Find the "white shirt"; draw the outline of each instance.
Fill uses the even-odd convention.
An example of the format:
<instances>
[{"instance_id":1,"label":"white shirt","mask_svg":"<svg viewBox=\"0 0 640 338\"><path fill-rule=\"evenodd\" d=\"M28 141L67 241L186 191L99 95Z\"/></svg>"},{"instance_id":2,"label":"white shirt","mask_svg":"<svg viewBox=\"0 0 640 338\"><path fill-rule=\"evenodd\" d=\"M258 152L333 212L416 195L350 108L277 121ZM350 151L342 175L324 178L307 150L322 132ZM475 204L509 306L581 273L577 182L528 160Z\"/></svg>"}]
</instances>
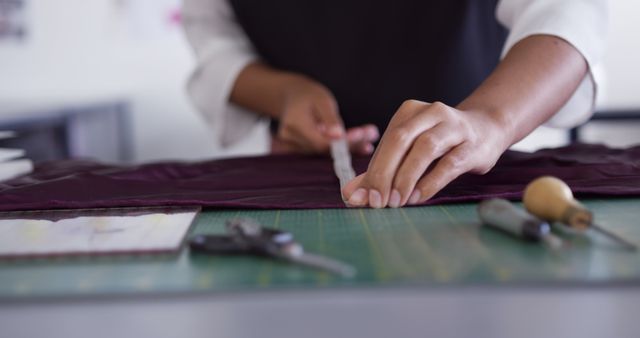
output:
<instances>
[{"instance_id":1,"label":"white shirt","mask_svg":"<svg viewBox=\"0 0 640 338\"><path fill-rule=\"evenodd\" d=\"M187 90L193 102L213 128L222 146L228 146L240 140L258 126L266 129L267 119L257 114L230 103L229 96L238 74L247 64L259 59L247 37L235 19L227 0L185 0L183 11L183 20L187 38L193 47L197 58L197 66L188 81ZM500 0L496 10L496 18L510 31L502 53L503 58L513 45L530 35L543 34L557 36L574 46L584 57L589 67L589 71L573 95L561 109L546 124L555 127L573 127L586 121L592 114L595 103L597 83L592 71L603 55L608 16L607 0Z\"/></svg>"}]
</instances>

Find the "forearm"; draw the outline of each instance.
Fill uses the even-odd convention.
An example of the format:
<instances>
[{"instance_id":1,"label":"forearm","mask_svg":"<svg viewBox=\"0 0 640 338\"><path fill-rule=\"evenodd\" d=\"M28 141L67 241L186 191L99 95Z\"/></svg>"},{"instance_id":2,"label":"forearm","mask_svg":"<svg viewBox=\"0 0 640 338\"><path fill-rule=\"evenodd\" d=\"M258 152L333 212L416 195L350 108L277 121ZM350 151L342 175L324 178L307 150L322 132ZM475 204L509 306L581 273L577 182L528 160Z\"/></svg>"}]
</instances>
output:
<instances>
[{"instance_id":1,"label":"forearm","mask_svg":"<svg viewBox=\"0 0 640 338\"><path fill-rule=\"evenodd\" d=\"M235 81L230 97L231 102L260 114L275 118L278 118L283 110L287 97L294 88L305 85L310 80L303 76L293 73L276 70L264 64L256 62L249 65L242 70Z\"/></svg>"},{"instance_id":2,"label":"forearm","mask_svg":"<svg viewBox=\"0 0 640 338\"><path fill-rule=\"evenodd\" d=\"M587 63L579 52L567 42L557 37L546 35L536 35L524 39L512 47L506 56L490 76L467 98L457 108L464 111L485 113L506 132L505 148L520 140L555 114L571 96L584 77L587 71Z\"/></svg>"}]
</instances>

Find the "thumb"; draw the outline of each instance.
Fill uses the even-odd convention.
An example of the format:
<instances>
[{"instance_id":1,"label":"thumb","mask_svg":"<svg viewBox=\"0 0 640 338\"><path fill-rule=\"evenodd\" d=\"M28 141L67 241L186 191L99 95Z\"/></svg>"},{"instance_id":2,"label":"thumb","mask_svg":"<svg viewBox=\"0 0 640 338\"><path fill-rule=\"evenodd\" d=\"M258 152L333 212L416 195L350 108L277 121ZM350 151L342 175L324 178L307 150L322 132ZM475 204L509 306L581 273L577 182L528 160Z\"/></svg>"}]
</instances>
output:
<instances>
[{"instance_id":1,"label":"thumb","mask_svg":"<svg viewBox=\"0 0 640 338\"><path fill-rule=\"evenodd\" d=\"M314 111L315 112L315 116L320 125L320 128L323 133L332 138L339 138L345 135L344 125L338 111L337 103L332 99L328 99L324 100L320 100L316 103Z\"/></svg>"}]
</instances>

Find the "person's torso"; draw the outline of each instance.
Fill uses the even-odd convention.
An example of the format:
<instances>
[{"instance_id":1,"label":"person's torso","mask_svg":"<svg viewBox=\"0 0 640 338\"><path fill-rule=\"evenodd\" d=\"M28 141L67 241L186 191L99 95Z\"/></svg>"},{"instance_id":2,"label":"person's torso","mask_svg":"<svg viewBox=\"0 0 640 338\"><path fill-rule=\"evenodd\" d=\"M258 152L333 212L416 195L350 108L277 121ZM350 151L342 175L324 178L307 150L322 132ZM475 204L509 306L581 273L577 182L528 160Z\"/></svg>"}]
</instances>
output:
<instances>
[{"instance_id":1,"label":"person's torso","mask_svg":"<svg viewBox=\"0 0 640 338\"><path fill-rule=\"evenodd\" d=\"M311 77L328 87L336 97L343 118L347 127L373 122L383 131L395 111L404 100L415 99L431 102L440 101L450 105L456 105L473 91L496 66L507 32L496 20L495 11L498 0L401 0L388 1L368 0L229 0L237 18L262 59L275 68L302 73Z\"/></svg>"}]
</instances>

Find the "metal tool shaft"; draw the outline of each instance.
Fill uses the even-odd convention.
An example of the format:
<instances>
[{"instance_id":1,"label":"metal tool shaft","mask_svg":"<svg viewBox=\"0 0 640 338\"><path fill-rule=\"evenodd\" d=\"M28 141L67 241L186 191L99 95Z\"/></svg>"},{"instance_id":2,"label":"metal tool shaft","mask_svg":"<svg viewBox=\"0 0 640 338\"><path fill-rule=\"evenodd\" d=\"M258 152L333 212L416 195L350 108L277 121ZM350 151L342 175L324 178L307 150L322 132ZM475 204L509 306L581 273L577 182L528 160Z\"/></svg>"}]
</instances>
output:
<instances>
[{"instance_id":1,"label":"metal tool shaft","mask_svg":"<svg viewBox=\"0 0 640 338\"><path fill-rule=\"evenodd\" d=\"M546 234L548 235L544 235L541 237L541 241L548 247L553 250L560 250L563 246L563 242L560 238L556 236L551 234Z\"/></svg>"},{"instance_id":2,"label":"metal tool shaft","mask_svg":"<svg viewBox=\"0 0 640 338\"><path fill-rule=\"evenodd\" d=\"M355 275L356 271L352 266L346 264L323 256L303 252L295 254L283 256L285 259L297 264L304 265L313 268L319 269L345 277L350 278Z\"/></svg>"},{"instance_id":3,"label":"metal tool shaft","mask_svg":"<svg viewBox=\"0 0 640 338\"><path fill-rule=\"evenodd\" d=\"M606 236L622 245L627 248L634 251L638 250L638 245L626 239L620 235L608 229L603 227L596 224L592 224L591 227L594 230Z\"/></svg>"}]
</instances>

